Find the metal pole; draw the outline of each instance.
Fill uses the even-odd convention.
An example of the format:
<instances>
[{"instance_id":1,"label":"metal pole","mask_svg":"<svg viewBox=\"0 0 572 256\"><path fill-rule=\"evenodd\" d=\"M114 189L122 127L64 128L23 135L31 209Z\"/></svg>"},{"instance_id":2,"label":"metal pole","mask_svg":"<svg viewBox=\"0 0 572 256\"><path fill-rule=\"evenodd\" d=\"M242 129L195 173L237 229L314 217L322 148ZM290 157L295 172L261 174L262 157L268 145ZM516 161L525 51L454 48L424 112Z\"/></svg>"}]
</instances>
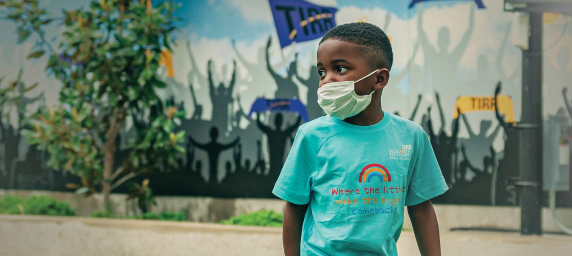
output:
<instances>
[{"instance_id":1,"label":"metal pole","mask_svg":"<svg viewBox=\"0 0 572 256\"><path fill-rule=\"evenodd\" d=\"M543 204L542 181L542 88L542 40L543 36L542 27L542 12L530 13L530 23L529 50L523 51L522 60L522 115L521 122L530 128L522 129L522 146L523 148L521 156L521 180L523 184L529 184L522 186L520 202L521 206L521 235L542 235L541 215L541 211Z\"/></svg>"}]
</instances>

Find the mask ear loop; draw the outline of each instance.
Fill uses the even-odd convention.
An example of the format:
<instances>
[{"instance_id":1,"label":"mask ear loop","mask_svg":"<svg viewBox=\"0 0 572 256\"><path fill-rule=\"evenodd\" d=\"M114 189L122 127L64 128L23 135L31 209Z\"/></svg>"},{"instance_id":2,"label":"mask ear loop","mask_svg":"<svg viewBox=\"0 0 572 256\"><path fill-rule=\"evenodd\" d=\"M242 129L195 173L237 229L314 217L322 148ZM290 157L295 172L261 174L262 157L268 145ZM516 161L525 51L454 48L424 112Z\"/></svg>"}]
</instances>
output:
<instances>
[{"instance_id":1,"label":"mask ear loop","mask_svg":"<svg viewBox=\"0 0 572 256\"><path fill-rule=\"evenodd\" d=\"M367 78L378 71L380 70L378 69L376 70L375 70L364 77L354 82L354 83L358 83L358 82L362 81L362 80Z\"/></svg>"},{"instance_id":2,"label":"mask ear loop","mask_svg":"<svg viewBox=\"0 0 572 256\"><path fill-rule=\"evenodd\" d=\"M376 70L375 70L369 74L362 78L354 82L354 86L356 82L357 83L367 78L373 74L379 71L379 69L378 69ZM368 95L372 95L376 90L374 90Z\"/></svg>"}]
</instances>

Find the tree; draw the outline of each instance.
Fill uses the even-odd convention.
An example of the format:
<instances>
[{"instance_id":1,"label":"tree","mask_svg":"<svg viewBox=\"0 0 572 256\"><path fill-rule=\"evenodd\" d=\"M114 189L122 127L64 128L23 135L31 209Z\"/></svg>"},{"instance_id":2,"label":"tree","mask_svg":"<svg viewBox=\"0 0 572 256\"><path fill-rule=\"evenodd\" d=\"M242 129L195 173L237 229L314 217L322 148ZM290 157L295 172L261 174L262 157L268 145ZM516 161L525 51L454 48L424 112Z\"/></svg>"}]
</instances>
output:
<instances>
[{"instance_id":1,"label":"tree","mask_svg":"<svg viewBox=\"0 0 572 256\"><path fill-rule=\"evenodd\" d=\"M168 1L154 8L150 0L108 0L92 1L87 9L82 8L70 11L63 10L63 32L59 38L59 46L56 50L45 40L45 32L42 28L53 21L36 0L0 1L0 8L4 7L7 11L7 17L17 24L18 43L23 43L33 34L38 38L34 51L27 58L38 58L49 52L46 71L62 83L59 103L27 119L28 129L21 131L30 144L38 144L40 149L45 149L49 156L48 164L55 169L63 169L82 178L82 186L75 192L88 194L103 193L106 210L111 210L109 193L128 180L138 175L177 166L176 155L185 151L181 144L185 135L183 131L173 134L173 119L183 117L184 111L177 111L176 106L164 107L155 90L167 87L158 74L160 55L163 48L171 50L171 34L175 29L172 5ZM128 121L136 130L136 140L129 142L124 149L128 152L126 159L115 160L115 152L119 133Z\"/></svg>"}]
</instances>

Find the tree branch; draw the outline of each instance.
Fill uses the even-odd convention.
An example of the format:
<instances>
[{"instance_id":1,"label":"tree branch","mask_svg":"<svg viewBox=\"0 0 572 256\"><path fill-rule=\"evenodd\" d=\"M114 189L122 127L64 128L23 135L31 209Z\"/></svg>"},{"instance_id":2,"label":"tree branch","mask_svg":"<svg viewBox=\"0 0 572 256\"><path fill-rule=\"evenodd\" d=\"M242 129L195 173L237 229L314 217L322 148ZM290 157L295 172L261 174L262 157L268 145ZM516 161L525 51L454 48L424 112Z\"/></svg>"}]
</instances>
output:
<instances>
[{"instance_id":1,"label":"tree branch","mask_svg":"<svg viewBox=\"0 0 572 256\"><path fill-rule=\"evenodd\" d=\"M132 178L138 175L138 174L132 172L128 174L120 179L111 186L110 191L114 190L116 188L123 183Z\"/></svg>"},{"instance_id":2,"label":"tree branch","mask_svg":"<svg viewBox=\"0 0 572 256\"><path fill-rule=\"evenodd\" d=\"M114 172L110 178L110 180L114 180L116 178L122 173L127 170L128 172L131 168L130 167L122 166L120 167Z\"/></svg>"}]
</instances>

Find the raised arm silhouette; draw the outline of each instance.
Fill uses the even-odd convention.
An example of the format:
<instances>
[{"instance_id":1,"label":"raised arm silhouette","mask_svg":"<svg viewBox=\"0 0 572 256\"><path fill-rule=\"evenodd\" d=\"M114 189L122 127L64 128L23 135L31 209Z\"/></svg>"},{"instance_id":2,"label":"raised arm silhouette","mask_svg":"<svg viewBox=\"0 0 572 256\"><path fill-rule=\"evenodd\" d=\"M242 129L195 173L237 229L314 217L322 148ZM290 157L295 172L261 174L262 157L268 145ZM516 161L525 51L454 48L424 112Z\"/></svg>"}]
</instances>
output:
<instances>
[{"instance_id":1,"label":"raised arm silhouette","mask_svg":"<svg viewBox=\"0 0 572 256\"><path fill-rule=\"evenodd\" d=\"M210 131L210 135L211 141L207 143L200 143L196 141L191 137L189 135L189 139L194 146L207 152L209 160L209 183L217 184L218 175L218 162L221 152L230 148L231 148L239 142L239 138L237 138L232 142L227 144L223 144L218 142L217 141L219 135L219 131L216 127L212 127Z\"/></svg>"}]
</instances>

